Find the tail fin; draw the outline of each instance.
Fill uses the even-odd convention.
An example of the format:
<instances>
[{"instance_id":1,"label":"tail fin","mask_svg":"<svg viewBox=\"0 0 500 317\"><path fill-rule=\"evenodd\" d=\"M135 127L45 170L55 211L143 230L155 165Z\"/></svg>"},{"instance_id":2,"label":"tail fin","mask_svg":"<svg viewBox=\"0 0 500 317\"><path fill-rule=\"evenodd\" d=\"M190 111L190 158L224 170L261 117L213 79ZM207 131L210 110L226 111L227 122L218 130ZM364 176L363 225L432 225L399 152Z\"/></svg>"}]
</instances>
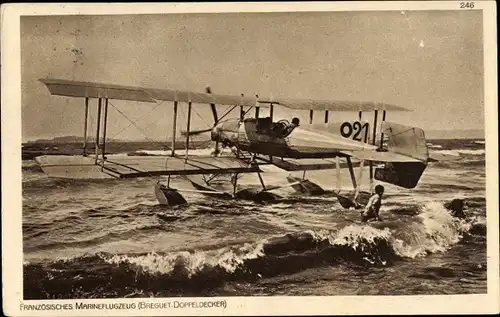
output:
<instances>
[{"instance_id":1,"label":"tail fin","mask_svg":"<svg viewBox=\"0 0 500 317\"><path fill-rule=\"evenodd\" d=\"M420 162L396 162L388 163L382 168L375 169L375 179L406 188L415 188L427 165L429 155L424 132L422 129L388 122L384 122L382 129L383 133L388 136L387 145L387 151L407 156L417 160Z\"/></svg>"},{"instance_id":2,"label":"tail fin","mask_svg":"<svg viewBox=\"0 0 500 317\"><path fill-rule=\"evenodd\" d=\"M424 132L422 129L389 122L385 122L382 126L382 131L388 137L387 146L389 151L393 152L414 158L423 162L427 162L429 155Z\"/></svg>"}]
</instances>

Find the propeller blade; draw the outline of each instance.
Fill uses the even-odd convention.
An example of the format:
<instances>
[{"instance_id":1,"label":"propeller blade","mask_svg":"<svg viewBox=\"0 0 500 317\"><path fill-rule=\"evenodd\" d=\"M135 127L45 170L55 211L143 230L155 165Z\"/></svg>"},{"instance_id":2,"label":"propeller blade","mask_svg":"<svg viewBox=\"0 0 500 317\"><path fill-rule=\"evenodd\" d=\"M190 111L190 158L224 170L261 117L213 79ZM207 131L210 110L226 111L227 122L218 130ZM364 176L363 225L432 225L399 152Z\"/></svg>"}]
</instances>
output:
<instances>
[{"instance_id":1,"label":"propeller blade","mask_svg":"<svg viewBox=\"0 0 500 317\"><path fill-rule=\"evenodd\" d=\"M214 123L213 127L205 129L189 131L181 131L181 135L185 137L185 136L190 135L190 136L204 133L209 132L217 125L218 121L217 113L215 104L210 104L211 106L214 119ZM210 86L206 86L205 90L207 94L211 94L212 92Z\"/></svg>"},{"instance_id":2,"label":"propeller blade","mask_svg":"<svg viewBox=\"0 0 500 317\"><path fill-rule=\"evenodd\" d=\"M218 121L219 121L217 112L216 105L212 103L210 105L211 108L214 121L214 126L217 125ZM206 89L205 88L207 94L212 94L212 92L210 86L207 86Z\"/></svg>"},{"instance_id":3,"label":"propeller blade","mask_svg":"<svg viewBox=\"0 0 500 317\"><path fill-rule=\"evenodd\" d=\"M186 136L188 135L193 136L191 135L196 135L208 132L209 132L214 128L207 128L209 129L205 129L199 130L189 131L189 134L187 131L183 131L181 132L182 136Z\"/></svg>"}]
</instances>

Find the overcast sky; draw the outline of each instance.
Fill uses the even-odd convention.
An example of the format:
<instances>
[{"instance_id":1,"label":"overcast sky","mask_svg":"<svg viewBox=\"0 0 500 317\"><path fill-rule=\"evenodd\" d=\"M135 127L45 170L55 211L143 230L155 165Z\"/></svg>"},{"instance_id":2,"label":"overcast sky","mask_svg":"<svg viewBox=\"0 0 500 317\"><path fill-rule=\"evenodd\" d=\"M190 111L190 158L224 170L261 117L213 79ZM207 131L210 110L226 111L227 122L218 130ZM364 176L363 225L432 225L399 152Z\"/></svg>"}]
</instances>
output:
<instances>
[{"instance_id":1,"label":"overcast sky","mask_svg":"<svg viewBox=\"0 0 500 317\"><path fill-rule=\"evenodd\" d=\"M441 129L459 130L484 128L482 11L394 11L386 12L256 13L234 14L217 14L25 17L21 18L23 140L66 135L83 135L84 100L51 95L38 79L47 77L150 87L202 91L209 84L215 93L301 98L379 101L398 105L415 110L410 113L389 114L389 120L417 126L426 130ZM150 138L162 140L170 134L171 103L154 104L111 101L109 116L108 136L123 139L144 139L145 134ZM205 128L212 122L208 106L201 106L193 116L195 128ZM293 114L308 118L307 111L296 113L277 108L277 115L290 119ZM333 121L345 119L347 114L332 114ZM141 128L135 127L113 107L118 109ZM324 114L317 113L318 123ZM95 108L90 115L95 118ZM181 118L182 130L185 123Z\"/></svg>"}]
</instances>

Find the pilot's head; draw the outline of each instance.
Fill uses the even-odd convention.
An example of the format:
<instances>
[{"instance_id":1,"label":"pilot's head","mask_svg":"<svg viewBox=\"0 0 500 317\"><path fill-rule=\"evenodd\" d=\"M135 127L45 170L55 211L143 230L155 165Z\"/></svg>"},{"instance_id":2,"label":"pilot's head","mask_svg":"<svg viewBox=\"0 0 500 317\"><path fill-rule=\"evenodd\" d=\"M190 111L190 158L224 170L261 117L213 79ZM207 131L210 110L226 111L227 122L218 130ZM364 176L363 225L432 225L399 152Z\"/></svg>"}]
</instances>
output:
<instances>
[{"instance_id":1,"label":"pilot's head","mask_svg":"<svg viewBox=\"0 0 500 317\"><path fill-rule=\"evenodd\" d=\"M376 186L375 187L375 193L380 194L378 195L382 195L384 192L384 187L382 185L378 185Z\"/></svg>"},{"instance_id":2,"label":"pilot's head","mask_svg":"<svg viewBox=\"0 0 500 317\"><path fill-rule=\"evenodd\" d=\"M294 126L298 126L300 125L300 121L299 118L295 117L294 117L291 122Z\"/></svg>"}]
</instances>

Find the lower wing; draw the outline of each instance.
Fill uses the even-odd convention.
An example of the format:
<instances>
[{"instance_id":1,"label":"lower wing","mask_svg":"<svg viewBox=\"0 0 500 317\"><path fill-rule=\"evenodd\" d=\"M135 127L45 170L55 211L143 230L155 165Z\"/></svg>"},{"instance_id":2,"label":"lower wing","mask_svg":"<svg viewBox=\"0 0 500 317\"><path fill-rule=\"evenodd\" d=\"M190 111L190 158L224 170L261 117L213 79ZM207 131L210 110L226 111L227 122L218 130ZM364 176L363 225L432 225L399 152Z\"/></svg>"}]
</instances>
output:
<instances>
[{"instance_id":1,"label":"lower wing","mask_svg":"<svg viewBox=\"0 0 500 317\"><path fill-rule=\"evenodd\" d=\"M54 156L41 156L34 159L40 166L44 173L51 177L77 179L109 179L126 178L149 177L163 175L183 175L206 174L247 173L261 171L257 166L251 166L247 163L234 157L190 156L187 160L182 157L158 156L118 156L114 157L110 155L106 160L99 159L96 161L94 157L82 156L68 156L58 155Z\"/></svg>"}]
</instances>

